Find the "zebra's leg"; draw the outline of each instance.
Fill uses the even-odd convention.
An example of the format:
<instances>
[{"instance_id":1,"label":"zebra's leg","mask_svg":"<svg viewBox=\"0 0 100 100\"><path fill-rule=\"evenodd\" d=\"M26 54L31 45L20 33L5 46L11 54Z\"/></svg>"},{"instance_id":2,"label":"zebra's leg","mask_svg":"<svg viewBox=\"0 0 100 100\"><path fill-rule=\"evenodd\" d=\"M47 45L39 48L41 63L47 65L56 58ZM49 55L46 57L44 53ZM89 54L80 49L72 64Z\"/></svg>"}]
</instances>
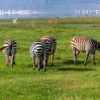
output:
<instances>
[{"instance_id":1,"label":"zebra's leg","mask_svg":"<svg viewBox=\"0 0 100 100\"><path fill-rule=\"evenodd\" d=\"M92 56L93 64L96 65L95 60L95 52L92 52Z\"/></svg>"},{"instance_id":2,"label":"zebra's leg","mask_svg":"<svg viewBox=\"0 0 100 100\"><path fill-rule=\"evenodd\" d=\"M75 47L73 50L74 58L74 63L77 64L76 52L76 51Z\"/></svg>"},{"instance_id":3,"label":"zebra's leg","mask_svg":"<svg viewBox=\"0 0 100 100\"><path fill-rule=\"evenodd\" d=\"M5 55L6 59L6 65L9 66L9 55L7 54Z\"/></svg>"},{"instance_id":4,"label":"zebra's leg","mask_svg":"<svg viewBox=\"0 0 100 100\"><path fill-rule=\"evenodd\" d=\"M13 65L15 64L15 55L12 55L11 58L11 63L13 69Z\"/></svg>"},{"instance_id":5,"label":"zebra's leg","mask_svg":"<svg viewBox=\"0 0 100 100\"><path fill-rule=\"evenodd\" d=\"M45 63L46 67L48 64L49 54L47 54L45 60L46 65Z\"/></svg>"},{"instance_id":6,"label":"zebra's leg","mask_svg":"<svg viewBox=\"0 0 100 100\"><path fill-rule=\"evenodd\" d=\"M77 56L78 56L80 52L74 48L73 50L74 56L74 63L77 64Z\"/></svg>"},{"instance_id":7,"label":"zebra's leg","mask_svg":"<svg viewBox=\"0 0 100 100\"><path fill-rule=\"evenodd\" d=\"M35 57L37 58L37 59L38 71L40 70L41 66L41 60L40 56Z\"/></svg>"},{"instance_id":8,"label":"zebra's leg","mask_svg":"<svg viewBox=\"0 0 100 100\"><path fill-rule=\"evenodd\" d=\"M44 69L44 61L43 63L44 59L44 57L45 56L41 55L41 63L40 64L42 69Z\"/></svg>"},{"instance_id":9,"label":"zebra's leg","mask_svg":"<svg viewBox=\"0 0 100 100\"><path fill-rule=\"evenodd\" d=\"M35 71L36 63L36 58L33 54L32 58L33 68Z\"/></svg>"},{"instance_id":10,"label":"zebra's leg","mask_svg":"<svg viewBox=\"0 0 100 100\"><path fill-rule=\"evenodd\" d=\"M48 54L44 54L43 64L43 68L45 72L46 71L46 67L48 62Z\"/></svg>"},{"instance_id":11,"label":"zebra's leg","mask_svg":"<svg viewBox=\"0 0 100 100\"><path fill-rule=\"evenodd\" d=\"M14 64L15 66L15 58L16 52L16 48L12 48L11 53L13 55L9 57L11 57L11 61L12 67L12 69Z\"/></svg>"},{"instance_id":12,"label":"zebra's leg","mask_svg":"<svg viewBox=\"0 0 100 100\"><path fill-rule=\"evenodd\" d=\"M16 65L15 60L15 54L13 60L13 65Z\"/></svg>"},{"instance_id":13,"label":"zebra's leg","mask_svg":"<svg viewBox=\"0 0 100 100\"><path fill-rule=\"evenodd\" d=\"M52 67L54 63L54 53L53 51L52 58Z\"/></svg>"},{"instance_id":14,"label":"zebra's leg","mask_svg":"<svg viewBox=\"0 0 100 100\"><path fill-rule=\"evenodd\" d=\"M8 62L10 62L12 58L11 56L8 56Z\"/></svg>"},{"instance_id":15,"label":"zebra's leg","mask_svg":"<svg viewBox=\"0 0 100 100\"><path fill-rule=\"evenodd\" d=\"M86 57L84 63L84 65L86 65L89 55L90 52L88 51L86 51Z\"/></svg>"}]
</instances>

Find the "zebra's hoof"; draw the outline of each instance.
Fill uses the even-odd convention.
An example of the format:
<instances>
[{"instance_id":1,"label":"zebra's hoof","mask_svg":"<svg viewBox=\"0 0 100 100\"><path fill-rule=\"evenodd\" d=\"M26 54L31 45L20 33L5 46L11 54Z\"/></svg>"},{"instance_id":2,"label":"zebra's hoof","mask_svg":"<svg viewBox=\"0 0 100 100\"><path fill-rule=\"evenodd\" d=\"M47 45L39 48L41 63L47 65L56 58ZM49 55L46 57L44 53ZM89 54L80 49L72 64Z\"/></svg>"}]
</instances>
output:
<instances>
[{"instance_id":1,"label":"zebra's hoof","mask_svg":"<svg viewBox=\"0 0 100 100\"><path fill-rule=\"evenodd\" d=\"M51 64L51 66L54 66L54 64Z\"/></svg>"},{"instance_id":2,"label":"zebra's hoof","mask_svg":"<svg viewBox=\"0 0 100 100\"><path fill-rule=\"evenodd\" d=\"M34 70L35 70L34 66L33 69Z\"/></svg>"},{"instance_id":3,"label":"zebra's hoof","mask_svg":"<svg viewBox=\"0 0 100 100\"><path fill-rule=\"evenodd\" d=\"M79 63L75 62L73 63L76 65Z\"/></svg>"},{"instance_id":4,"label":"zebra's hoof","mask_svg":"<svg viewBox=\"0 0 100 100\"><path fill-rule=\"evenodd\" d=\"M46 70L47 69L44 69L44 73Z\"/></svg>"},{"instance_id":5,"label":"zebra's hoof","mask_svg":"<svg viewBox=\"0 0 100 100\"><path fill-rule=\"evenodd\" d=\"M86 63L83 64L86 66Z\"/></svg>"},{"instance_id":6,"label":"zebra's hoof","mask_svg":"<svg viewBox=\"0 0 100 100\"><path fill-rule=\"evenodd\" d=\"M16 65L15 61L13 64Z\"/></svg>"},{"instance_id":7,"label":"zebra's hoof","mask_svg":"<svg viewBox=\"0 0 100 100\"><path fill-rule=\"evenodd\" d=\"M6 64L7 67L10 67L8 66L10 65Z\"/></svg>"},{"instance_id":8,"label":"zebra's hoof","mask_svg":"<svg viewBox=\"0 0 100 100\"><path fill-rule=\"evenodd\" d=\"M40 68L38 68L38 71L40 71Z\"/></svg>"}]
</instances>

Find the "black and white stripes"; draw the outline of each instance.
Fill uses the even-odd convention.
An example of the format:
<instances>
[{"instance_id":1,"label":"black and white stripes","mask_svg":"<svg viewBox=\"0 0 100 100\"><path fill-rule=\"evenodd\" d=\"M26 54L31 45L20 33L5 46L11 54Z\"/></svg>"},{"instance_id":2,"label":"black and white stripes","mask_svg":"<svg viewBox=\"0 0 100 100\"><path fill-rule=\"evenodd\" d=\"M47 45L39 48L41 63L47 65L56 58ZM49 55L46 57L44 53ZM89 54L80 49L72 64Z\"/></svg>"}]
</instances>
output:
<instances>
[{"instance_id":1,"label":"black and white stripes","mask_svg":"<svg viewBox=\"0 0 100 100\"><path fill-rule=\"evenodd\" d=\"M54 57L56 49L56 44L57 46L56 39L54 37L48 36L44 36L40 38L37 41L33 42L33 43L30 48L30 52L32 59L33 64L33 68L36 68L34 67L38 66L38 70L40 70L41 68L45 69L43 70L46 71L46 67L48 64L49 55L52 55L52 66L54 62ZM82 36L76 36L72 38L71 42L71 46L73 50L74 56L74 63L77 63L77 56L78 56L80 52L84 52L86 53L86 57L84 63L86 65L90 52L92 54L93 64L95 64L95 54L96 50L100 50L100 42L99 42L94 39L88 37ZM5 41L3 45L0 49L1 52L3 50L4 53L6 58L6 64L9 65L10 60L11 62L12 68L15 63L15 57L17 49L17 45L15 40L11 40L9 39Z\"/></svg>"},{"instance_id":2,"label":"black and white stripes","mask_svg":"<svg viewBox=\"0 0 100 100\"><path fill-rule=\"evenodd\" d=\"M12 68L15 63L15 57L17 48L17 44L16 44L15 40L11 40L9 39L5 41L3 47L0 49L2 50L2 48L5 55L6 59L6 64L8 65L10 61L11 61Z\"/></svg>"},{"instance_id":3,"label":"black and white stripes","mask_svg":"<svg viewBox=\"0 0 100 100\"><path fill-rule=\"evenodd\" d=\"M57 46L56 39L54 37L48 36L44 36L40 38L41 41L45 41L47 45L46 45L48 53L48 55L52 55L52 66L54 62L54 57L56 49L56 44Z\"/></svg>"},{"instance_id":4,"label":"black and white stripes","mask_svg":"<svg viewBox=\"0 0 100 100\"><path fill-rule=\"evenodd\" d=\"M53 63L54 55L56 47L56 42L54 37L46 36L43 37L38 40L39 41L34 42L30 48L30 52L34 65L33 66L35 69L34 64L35 66L38 65L38 67L39 71L41 67L44 67L44 70L46 70L46 67L48 63L48 58L49 54L52 54L52 65Z\"/></svg>"},{"instance_id":5,"label":"black and white stripes","mask_svg":"<svg viewBox=\"0 0 100 100\"><path fill-rule=\"evenodd\" d=\"M77 63L77 57L80 52L86 52L86 57L84 63L86 65L88 58L89 54L91 53L92 54L93 64L95 64L95 51L100 49L100 43L93 39L88 37L80 36L76 36L72 38L71 44L74 54L74 62Z\"/></svg>"},{"instance_id":6,"label":"black and white stripes","mask_svg":"<svg viewBox=\"0 0 100 100\"><path fill-rule=\"evenodd\" d=\"M32 59L34 65L33 66L34 70L36 66L38 66L38 70L40 70L43 66L45 72L46 70L46 65L47 53L45 45L45 42L41 41L43 42L39 41L35 41L37 42L34 42L30 48L30 52Z\"/></svg>"}]
</instances>

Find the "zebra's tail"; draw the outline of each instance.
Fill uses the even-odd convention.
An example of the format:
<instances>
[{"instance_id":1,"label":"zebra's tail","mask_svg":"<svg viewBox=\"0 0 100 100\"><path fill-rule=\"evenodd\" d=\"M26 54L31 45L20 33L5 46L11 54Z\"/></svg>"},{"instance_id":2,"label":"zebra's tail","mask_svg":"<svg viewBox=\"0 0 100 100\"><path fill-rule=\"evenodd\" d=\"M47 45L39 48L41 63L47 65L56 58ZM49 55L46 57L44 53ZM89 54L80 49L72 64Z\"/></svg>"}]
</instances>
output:
<instances>
[{"instance_id":1,"label":"zebra's tail","mask_svg":"<svg viewBox=\"0 0 100 100\"><path fill-rule=\"evenodd\" d=\"M4 46L0 48L0 52L1 51L7 47Z\"/></svg>"}]
</instances>

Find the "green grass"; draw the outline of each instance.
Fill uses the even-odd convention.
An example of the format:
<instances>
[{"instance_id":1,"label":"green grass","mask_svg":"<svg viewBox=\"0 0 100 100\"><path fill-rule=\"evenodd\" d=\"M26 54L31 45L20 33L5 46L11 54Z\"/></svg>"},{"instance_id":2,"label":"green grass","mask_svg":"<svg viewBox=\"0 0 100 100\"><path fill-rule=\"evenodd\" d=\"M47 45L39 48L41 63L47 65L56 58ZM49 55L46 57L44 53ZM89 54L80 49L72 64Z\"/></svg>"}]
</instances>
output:
<instances>
[{"instance_id":1,"label":"green grass","mask_svg":"<svg viewBox=\"0 0 100 100\"><path fill-rule=\"evenodd\" d=\"M86 54L82 53L78 56L79 64L74 66L73 61L73 56L72 51L70 46L70 42L73 36L79 34L92 37L93 38L97 40L100 40L100 29L99 27L75 26L60 26L40 25L21 24L17 24L15 25L0 25L0 45L2 46L5 39L12 38L16 40L17 42L18 47L18 51L16 55L16 64L14 68L13 69L9 66L10 67L6 67L4 54L1 51L0 56L0 100L100 100L100 54L97 50L96 55L96 63L95 67L92 63L91 56L89 57L87 65L88 66L84 66L83 63L85 55ZM42 70L38 72L37 69L35 70L32 69L32 62L30 56L29 49L33 41L37 40L39 38L44 35L48 35L53 36L57 39L57 48L55 56L55 65L51 67L51 59L49 59L49 64L47 68L47 71L45 72Z\"/></svg>"}]
</instances>

